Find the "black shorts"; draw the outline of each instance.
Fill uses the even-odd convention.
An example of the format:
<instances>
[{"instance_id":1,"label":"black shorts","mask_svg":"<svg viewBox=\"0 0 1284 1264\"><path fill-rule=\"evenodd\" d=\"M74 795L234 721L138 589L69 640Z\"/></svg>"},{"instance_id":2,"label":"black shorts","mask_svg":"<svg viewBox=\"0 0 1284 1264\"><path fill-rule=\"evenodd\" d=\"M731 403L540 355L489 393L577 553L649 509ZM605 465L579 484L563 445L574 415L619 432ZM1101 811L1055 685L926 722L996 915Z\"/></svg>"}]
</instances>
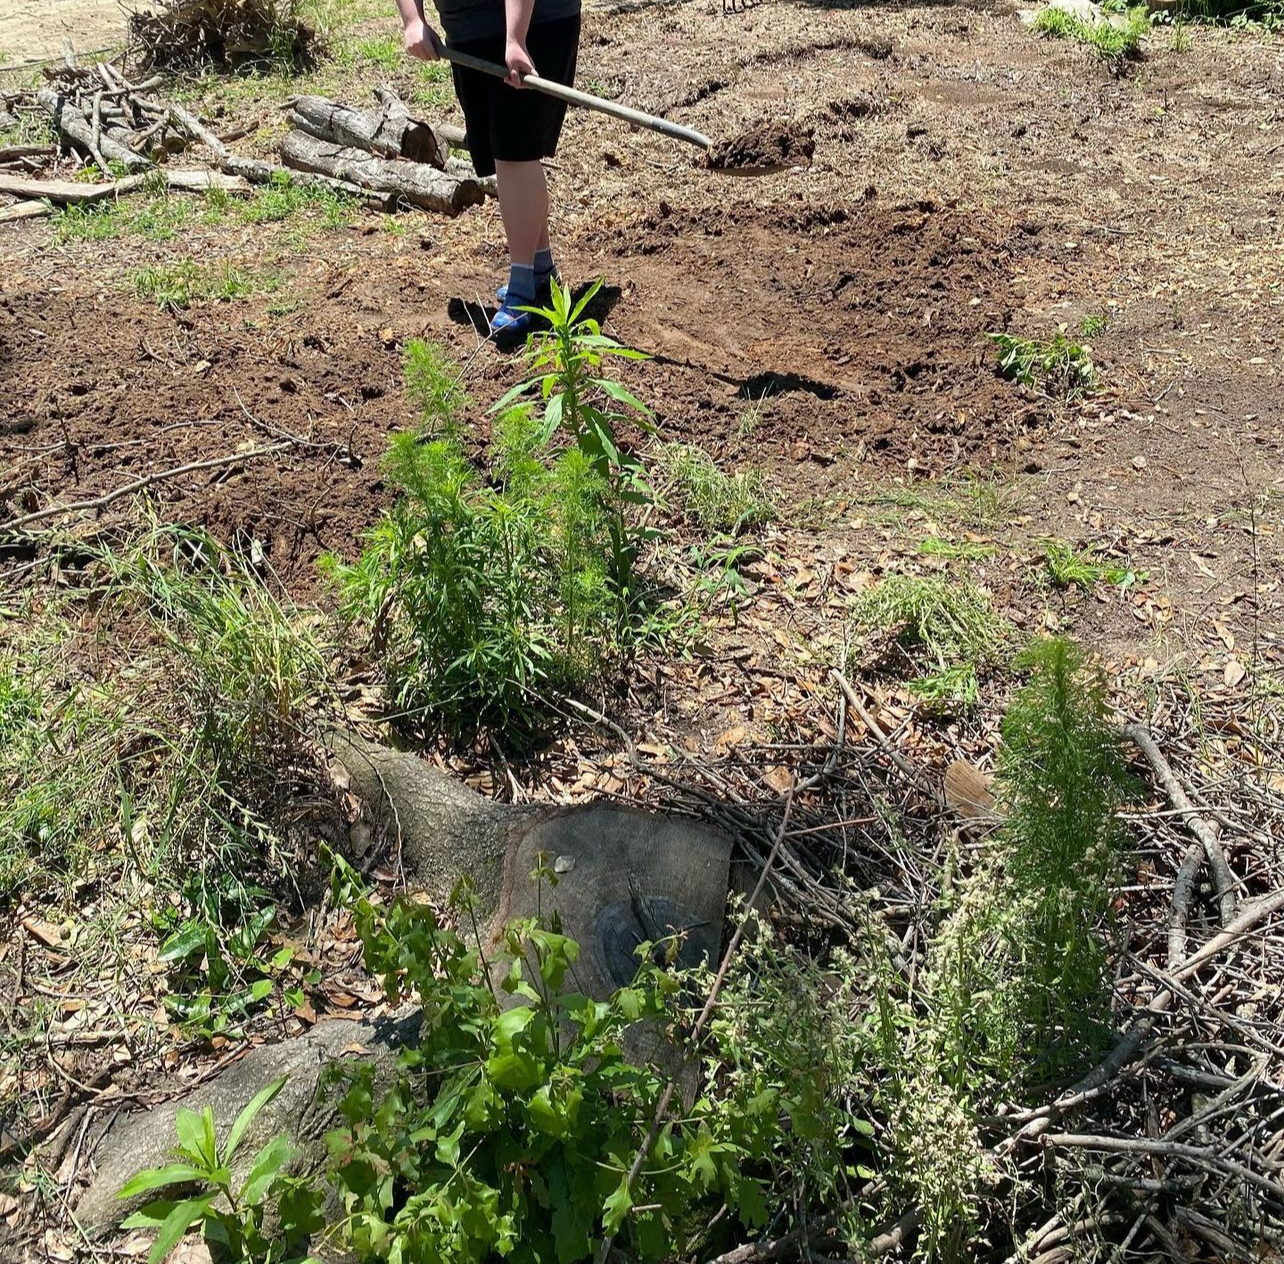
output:
<instances>
[{"instance_id":1,"label":"black shorts","mask_svg":"<svg viewBox=\"0 0 1284 1264\"><path fill-rule=\"evenodd\" d=\"M493 175L496 160L510 162L534 161L555 155L567 104L532 89L517 90L498 78L454 65L452 69L456 93L465 117L467 141L474 169L481 175ZM570 87L574 83L581 24L580 14L530 26L526 46L538 75ZM499 35L491 38L460 43L459 50L498 64L504 61L506 37Z\"/></svg>"}]
</instances>

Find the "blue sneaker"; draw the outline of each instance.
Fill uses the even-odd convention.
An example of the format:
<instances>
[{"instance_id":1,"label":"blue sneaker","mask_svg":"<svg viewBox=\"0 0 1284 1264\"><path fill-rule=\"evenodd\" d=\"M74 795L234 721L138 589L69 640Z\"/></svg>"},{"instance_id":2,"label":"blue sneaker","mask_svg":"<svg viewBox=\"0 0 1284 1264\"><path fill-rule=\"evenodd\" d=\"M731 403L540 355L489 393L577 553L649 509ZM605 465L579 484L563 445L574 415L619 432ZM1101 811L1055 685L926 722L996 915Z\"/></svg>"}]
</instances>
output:
<instances>
[{"instance_id":1,"label":"blue sneaker","mask_svg":"<svg viewBox=\"0 0 1284 1264\"><path fill-rule=\"evenodd\" d=\"M551 298L551 285L555 282L560 285L562 280L556 270L547 276L537 280L536 296L534 305L541 306L545 305ZM501 305L506 303L508 286L505 284L498 287L495 292L497 298Z\"/></svg>"},{"instance_id":2,"label":"blue sneaker","mask_svg":"<svg viewBox=\"0 0 1284 1264\"><path fill-rule=\"evenodd\" d=\"M533 326L533 315L528 311L523 311L516 307L510 307L506 301L490 319L491 334L497 337L508 339L525 335L530 332Z\"/></svg>"}]
</instances>

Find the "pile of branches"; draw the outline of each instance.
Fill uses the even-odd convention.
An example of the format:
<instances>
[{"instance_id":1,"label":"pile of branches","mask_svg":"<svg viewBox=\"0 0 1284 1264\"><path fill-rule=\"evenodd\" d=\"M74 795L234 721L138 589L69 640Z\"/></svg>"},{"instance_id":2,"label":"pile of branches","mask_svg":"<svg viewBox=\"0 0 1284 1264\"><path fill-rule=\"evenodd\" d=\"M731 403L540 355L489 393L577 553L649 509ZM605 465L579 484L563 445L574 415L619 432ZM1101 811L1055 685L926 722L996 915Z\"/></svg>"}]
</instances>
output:
<instances>
[{"instance_id":1,"label":"pile of branches","mask_svg":"<svg viewBox=\"0 0 1284 1264\"><path fill-rule=\"evenodd\" d=\"M47 114L57 138L57 152L46 144L0 151L0 191L30 200L0 210L0 220L47 213L51 203L92 203L159 183L189 191L217 186L231 192L247 192L251 185L285 181L301 185L318 185L386 211L405 205L452 215L495 194L494 181L479 177L467 158L449 154L465 142L460 130L416 120L389 88L378 89L378 109L360 111L319 97L300 97L291 103L294 128L280 143L281 164L238 154L206 122L179 103L160 100L155 92L167 82L160 73L132 82L121 61L81 65L68 42L61 63L44 67L44 83L32 92L4 98L5 111L31 110ZM3 168L11 166L31 176L65 155L122 178L103 183L7 178ZM158 164L194 144L204 147L216 171L173 171Z\"/></svg>"},{"instance_id":2,"label":"pile of branches","mask_svg":"<svg viewBox=\"0 0 1284 1264\"><path fill-rule=\"evenodd\" d=\"M129 26L131 55L146 69L178 70L211 67L230 70L269 62L299 70L311 62L316 48L316 32L298 18L296 0L170 0L162 4L131 12Z\"/></svg>"},{"instance_id":3,"label":"pile of branches","mask_svg":"<svg viewBox=\"0 0 1284 1264\"><path fill-rule=\"evenodd\" d=\"M1133 820L1137 879L1121 906L1109 1051L1071 1083L1019 1091L975 1104L977 1136L1000 1188L976 1193L993 1211L976 1258L1056 1264L1078 1258L1255 1259L1266 1246L1284 1250L1284 890L1284 784L1245 762L1203 763L1195 738L1128 724L1121 733L1151 791L1151 804ZM733 833L751 873L770 862L776 916L811 950L868 928L871 913L887 930L892 956L911 993L929 966L928 949L940 909L942 856L980 854L1002 819L984 777L967 763L953 763L943 779L906 752L863 693L844 680L836 743L798 743L737 749L715 764L693 759L666 770L635 764L657 801L701 815ZM823 1228L810 1240L753 1243L733 1252L736 1264L842 1253ZM920 1215L911 1204L884 1246L911 1246ZM796 786L789 796L774 793L789 778Z\"/></svg>"}]
</instances>

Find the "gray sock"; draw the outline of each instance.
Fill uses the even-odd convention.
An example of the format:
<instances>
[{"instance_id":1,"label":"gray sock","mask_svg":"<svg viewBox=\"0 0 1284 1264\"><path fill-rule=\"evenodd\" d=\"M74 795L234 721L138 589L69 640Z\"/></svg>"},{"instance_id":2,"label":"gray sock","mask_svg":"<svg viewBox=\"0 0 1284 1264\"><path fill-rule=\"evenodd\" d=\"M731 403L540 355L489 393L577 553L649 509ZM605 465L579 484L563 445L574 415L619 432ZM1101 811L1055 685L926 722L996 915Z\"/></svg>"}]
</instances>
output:
<instances>
[{"instance_id":1,"label":"gray sock","mask_svg":"<svg viewBox=\"0 0 1284 1264\"><path fill-rule=\"evenodd\" d=\"M550 277L556 273L556 267L551 249L552 248L537 250L534 259L534 271L537 283L542 285L548 281Z\"/></svg>"},{"instance_id":2,"label":"gray sock","mask_svg":"<svg viewBox=\"0 0 1284 1264\"><path fill-rule=\"evenodd\" d=\"M511 306L529 305L535 300L536 291L535 268L512 263L508 282L506 303Z\"/></svg>"}]
</instances>

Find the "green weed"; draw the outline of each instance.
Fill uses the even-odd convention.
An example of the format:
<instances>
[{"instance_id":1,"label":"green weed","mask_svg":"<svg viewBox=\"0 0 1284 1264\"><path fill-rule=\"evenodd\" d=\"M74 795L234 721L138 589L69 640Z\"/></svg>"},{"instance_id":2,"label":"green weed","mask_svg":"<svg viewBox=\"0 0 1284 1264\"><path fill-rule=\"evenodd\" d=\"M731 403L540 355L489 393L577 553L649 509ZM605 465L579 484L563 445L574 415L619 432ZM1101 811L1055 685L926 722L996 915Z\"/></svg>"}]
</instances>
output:
<instances>
[{"instance_id":1,"label":"green weed","mask_svg":"<svg viewBox=\"0 0 1284 1264\"><path fill-rule=\"evenodd\" d=\"M103 202L80 205L69 205L55 213L52 222L55 240L61 244L111 240L121 237L127 222L119 203L109 200Z\"/></svg>"},{"instance_id":2,"label":"green weed","mask_svg":"<svg viewBox=\"0 0 1284 1264\"><path fill-rule=\"evenodd\" d=\"M190 203L185 200L169 196L164 196L147 201L130 219L129 226L131 230L150 240L160 242L173 240L187 224L190 216Z\"/></svg>"},{"instance_id":3,"label":"green weed","mask_svg":"<svg viewBox=\"0 0 1284 1264\"><path fill-rule=\"evenodd\" d=\"M296 183L287 174L279 173L267 184L259 187L250 201L237 205L237 215L247 223L258 224L282 221L307 210L320 211L323 226L327 228L340 228L350 222L356 210L355 200L324 186Z\"/></svg>"},{"instance_id":4,"label":"green weed","mask_svg":"<svg viewBox=\"0 0 1284 1264\"><path fill-rule=\"evenodd\" d=\"M971 562L982 561L994 556L998 548L992 544L967 541L951 541L938 536L929 536L920 541L919 550L922 555L937 557L947 560L959 560Z\"/></svg>"},{"instance_id":5,"label":"green weed","mask_svg":"<svg viewBox=\"0 0 1284 1264\"><path fill-rule=\"evenodd\" d=\"M615 646L616 597L607 569L608 489L584 454L572 448L545 466L540 428L523 409L515 409L499 419L489 480L480 478L453 437L422 442L415 432L395 436L387 462L388 477L400 494L394 507L368 537L360 560L350 567L332 559L326 564L340 583L344 615L367 628L379 653L394 709L459 734L479 725L521 730L529 727L551 697L596 677Z\"/></svg>"},{"instance_id":6,"label":"green weed","mask_svg":"<svg viewBox=\"0 0 1284 1264\"><path fill-rule=\"evenodd\" d=\"M1059 588L1077 587L1086 590L1103 581L1112 585L1128 588L1144 582L1146 575L1130 568L1095 562L1089 554L1077 552L1064 542L1054 541L1048 544L1045 551L1045 559L1048 578Z\"/></svg>"},{"instance_id":7,"label":"green weed","mask_svg":"<svg viewBox=\"0 0 1284 1264\"><path fill-rule=\"evenodd\" d=\"M424 435L457 433L460 415L472 405L462 384L458 366L449 360L444 347L439 344L413 338L406 343L404 355L404 373L407 392L419 410Z\"/></svg>"},{"instance_id":8,"label":"green weed","mask_svg":"<svg viewBox=\"0 0 1284 1264\"><path fill-rule=\"evenodd\" d=\"M670 443L659 446L655 454L657 468L671 483L685 509L701 527L734 536L747 528L770 521L775 512L773 500L760 471L749 470L730 475L723 472L704 449L693 445Z\"/></svg>"},{"instance_id":9,"label":"green weed","mask_svg":"<svg viewBox=\"0 0 1284 1264\"><path fill-rule=\"evenodd\" d=\"M201 1225L205 1239L234 1264L257 1264L261 1261L301 1259L309 1238L324 1227L325 1218L310 1182L284 1173L294 1153L283 1136L274 1137L255 1156L241 1185L233 1184L230 1168L241 1142L257 1115L277 1096L287 1081L283 1076L264 1087L239 1114L220 1146L212 1110L208 1105L200 1115L185 1107L177 1110L175 1161L164 1168L141 1170L119 1192L122 1199L178 1186L186 1197L157 1199L123 1222L123 1228L148 1228L156 1231L147 1264L161 1264L195 1223ZM282 1211L275 1234L266 1232L263 1213L268 1206Z\"/></svg>"},{"instance_id":10,"label":"green weed","mask_svg":"<svg viewBox=\"0 0 1284 1264\"><path fill-rule=\"evenodd\" d=\"M1068 339L1063 331L1058 331L1052 338L1041 341L1003 333L992 333L988 335L998 352L1000 374L1005 378L1042 391L1053 397L1070 402L1096 391L1100 382L1087 348ZM1057 9L1044 12L1062 12Z\"/></svg>"},{"instance_id":11,"label":"green weed","mask_svg":"<svg viewBox=\"0 0 1284 1264\"><path fill-rule=\"evenodd\" d=\"M1092 338L1104 331L1109 322L1110 318L1108 314L1095 313L1086 315L1080 323L1080 333L1087 338Z\"/></svg>"},{"instance_id":12,"label":"green weed","mask_svg":"<svg viewBox=\"0 0 1284 1264\"><path fill-rule=\"evenodd\" d=\"M599 278L576 302L569 286L553 285L550 306L534 310L549 332L529 338L525 360L532 377L512 389L495 407L500 412L536 389L544 401L541 440L546 443L561 430L569 436L608 491L613 504L605 523L610 538L609 577L620 602L621 630L625 630L639 596L634 587L634 565L648 533L626 519L626 508L642 509L655 501L644 460L621 444L618 431L626 421L647 435L655 431L651 410L619 381L604 375L604 365L612 360L643 360L646 354L623 346L602 333L599 322L585 314L603 284Z\"/></svg>"},{"instance_id":13,"label":"green weed","mask_svg":"<svg viewBox=\"0 0 1284 1264\"><path fill-rule=\"evenodd\" d=\"M208 301L230 301L248 297L258 289L275 289L276 282L270 277L253 277L226 261L221 265L200 266L190 259L167 265L160 265L139 270L133 275L133 286L136 297L153 299L159 308L172 311L184 310L195 302Z\"/></svg>"},{"instance_id":14,"label":"green weed","mask_svg":"<svg viewBox=\"0 0 1284 1264\"><path fill-rule=\"evenodd\" d=\"M1141 56L1141 38L1151 29L1147 7L1141 5L1128 10L1126 14L1116 20L1109 18L1098 21L1087 21L1062 9L1045 7L1036 16L1031 29L1048 37L1074 40L1092 49L1102 59L1117 62Z\"/></svg>"},{"instance_id":15,"label":"green weed","mask_svg":"<svg viewBox=\"0 0 1284 1264\"><path fill-rule=\"evenodd\" d=\"M357 42L356 47L357 54L362 60L387 72L392 73L400 69L406 60L406 54L400 37L390 35L364 39Z\"/></svg>"},{"instance_id":16,"label":"green weed","mask_svg":"<svg viewBox=\"0 0 1284 1264\"><path fill-rule=\"evenodd\" d=\"M862 596L855 611L856 627L868 636L876 634L895 644L923 674L908 681L908 686L927 700L938 704L950 701L966 705L975 704L979 691L977 668L995 663L1011 639L1011 630L994 611L988 598L970 582L892 575Z\"/></svg>"}]
</instances>

